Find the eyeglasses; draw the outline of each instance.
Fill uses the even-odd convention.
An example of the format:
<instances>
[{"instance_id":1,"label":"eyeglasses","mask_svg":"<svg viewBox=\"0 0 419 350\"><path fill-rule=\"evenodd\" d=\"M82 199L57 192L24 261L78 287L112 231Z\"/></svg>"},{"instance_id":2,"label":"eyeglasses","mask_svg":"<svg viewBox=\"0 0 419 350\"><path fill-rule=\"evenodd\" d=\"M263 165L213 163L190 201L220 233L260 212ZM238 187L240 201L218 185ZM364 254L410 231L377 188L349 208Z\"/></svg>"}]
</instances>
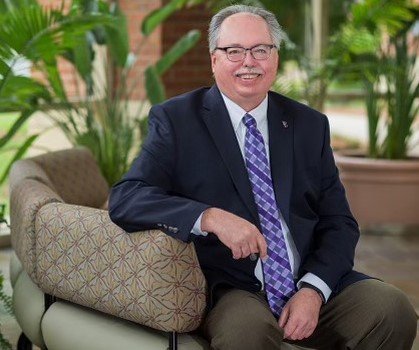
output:
<instances>
[{"instance_id":1,"label":"eyeglasses","mask_svg":"<svg viewBox=\"0 0 419 350\"><path fill-rule=\"evenodd\" d=\"M272 49L277 47L274 45L259 44L250 48L246 48L238 46L224 47L216 47L215 50L221 50L225 52L229 61L236 62L241 61L245 59L247 51L249 51L254 59L259 60L265 60L269 58Z\"/></svg>"}]
</instances>

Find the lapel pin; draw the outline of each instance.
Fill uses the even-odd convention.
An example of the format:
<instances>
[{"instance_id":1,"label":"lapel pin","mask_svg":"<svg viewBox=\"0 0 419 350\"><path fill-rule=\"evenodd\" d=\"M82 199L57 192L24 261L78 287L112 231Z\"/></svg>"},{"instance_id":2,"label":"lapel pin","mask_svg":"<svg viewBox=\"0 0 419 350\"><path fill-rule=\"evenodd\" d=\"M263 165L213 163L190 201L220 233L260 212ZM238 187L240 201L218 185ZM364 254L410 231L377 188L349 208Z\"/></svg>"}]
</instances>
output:
<instances>
[{"instance_id":1,"label":"lapel pin","mask_svg":"<svg viewBox=\"0 0 419 350\"><path fill-rule=\"evenodd\" d=\"M283 120L282 123L284 128L288 128L288 122Z\"/></svg>"}]
</instances>

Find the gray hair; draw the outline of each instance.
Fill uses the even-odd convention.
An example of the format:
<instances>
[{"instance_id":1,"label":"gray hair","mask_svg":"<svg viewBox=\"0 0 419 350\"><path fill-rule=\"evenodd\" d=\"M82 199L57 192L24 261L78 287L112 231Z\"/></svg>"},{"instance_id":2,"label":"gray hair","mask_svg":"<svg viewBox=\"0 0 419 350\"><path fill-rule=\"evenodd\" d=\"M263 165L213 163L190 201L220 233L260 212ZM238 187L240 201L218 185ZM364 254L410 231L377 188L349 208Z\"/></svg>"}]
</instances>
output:
<instances>
[{"instance_id":1,"label":"gray hair","mask_svg":"<svg viewBox=\"0 0 419 350\"><path fill-rule=\"evenodd\" d=\"M259 16L265 20L268 26L272 41L275 46L279 49L281 43L286 37L274 14L262 8L245 5L232 5L223 9L213 16L210 23L208 31L208 39L209 49L210 53L214 52L219 38L220 30L222 24L225 19L232 15L240 13L246 13L253 14Z\"/></svg>"}]
</instances>

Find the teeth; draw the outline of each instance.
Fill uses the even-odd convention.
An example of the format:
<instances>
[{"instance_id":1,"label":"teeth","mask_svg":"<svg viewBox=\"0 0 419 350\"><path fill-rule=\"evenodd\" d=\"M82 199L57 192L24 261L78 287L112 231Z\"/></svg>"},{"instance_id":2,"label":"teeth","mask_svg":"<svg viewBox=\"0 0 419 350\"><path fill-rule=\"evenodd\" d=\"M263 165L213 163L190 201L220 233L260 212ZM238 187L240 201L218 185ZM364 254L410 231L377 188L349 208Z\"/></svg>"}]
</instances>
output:
<instances>
[{"instance_id":1,"label":"teeth","mask_svg":"<svg viewBox=\"0 0 419 350\"><path fill-rule=\"evenodd\" d=\"M251 79L256 77L260 75L258 74L238 74L239 77L246 79Z\"/></svg>"}]
</instances>

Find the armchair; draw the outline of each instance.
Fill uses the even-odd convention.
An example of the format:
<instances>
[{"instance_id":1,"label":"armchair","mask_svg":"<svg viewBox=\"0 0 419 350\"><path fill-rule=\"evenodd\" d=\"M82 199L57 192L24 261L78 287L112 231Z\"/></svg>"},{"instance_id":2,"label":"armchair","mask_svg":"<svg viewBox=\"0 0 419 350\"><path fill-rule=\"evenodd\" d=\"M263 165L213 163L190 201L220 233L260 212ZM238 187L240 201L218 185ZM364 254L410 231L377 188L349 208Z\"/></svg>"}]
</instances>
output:
<instances>
[{"instance_id":1,"label":"armchair","mask_svg":"<svg viewBox=\"0 0 419 350\"><path fill-rule=\"evenodd\" d=\"M77 349L167 349L169 339L169 349L209 349L208 344L192 332L200 325L206 306L206 283L198 262L193 245L178 241L157 230L128 234L110 221L105 205L109 189L91 154L86 149L71 149L50 153L16 162L10 173L11 218L11 239L15 254L11 261L11 277L16 318L23 331L18 344L18 349L31 349L33 343L44 349L54 350Z\"/></svg>"}]
</instances>

